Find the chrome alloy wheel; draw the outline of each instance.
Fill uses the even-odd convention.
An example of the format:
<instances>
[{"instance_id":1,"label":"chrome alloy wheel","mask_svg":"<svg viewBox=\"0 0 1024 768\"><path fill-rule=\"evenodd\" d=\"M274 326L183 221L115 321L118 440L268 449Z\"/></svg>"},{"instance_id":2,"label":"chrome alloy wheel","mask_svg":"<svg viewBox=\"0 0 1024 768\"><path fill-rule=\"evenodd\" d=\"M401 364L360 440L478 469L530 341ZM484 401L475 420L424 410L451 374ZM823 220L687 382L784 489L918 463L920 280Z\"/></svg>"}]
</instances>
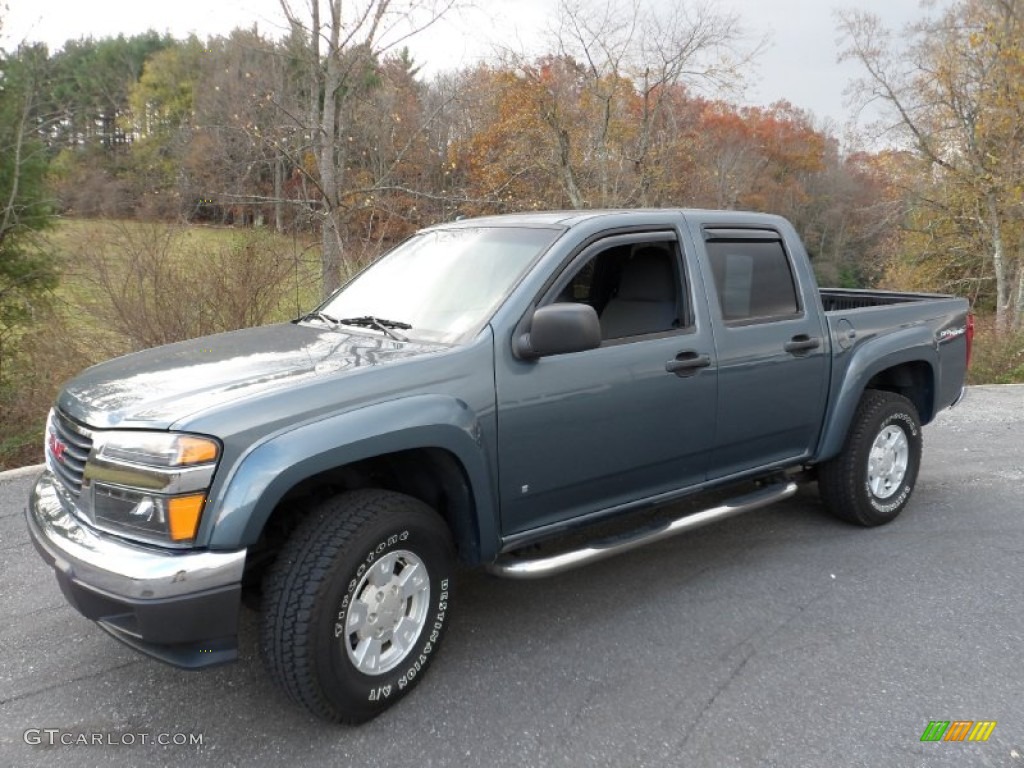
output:
<instances>
[{"instance_id":1,"label":"chrome alloy wheel","mask_svg":"<svg viewBox=\"0 0 1024 768\"><path fill-rule=\"evenodd\" d=\"M352 596L345 623L344 644L350 659L359 672L368 675L379 675L387 672L402 662L414 646L426 623L430 597L430 579L425 565L414 553L397 549L385 555L364 573Z\"/></svg>"},{"instance_id":2,"label":"chrome alloy wheel","mask_svg":"<svg viewBox=\"0 0 1024 768\"><path fill-rule=\"evenodd\" d=\"M902 428L891 423L877 435L871 447L868 459L868 484L875 498L886 499L896 493L906 475L909 462L909 444L906 434Z\"/></svg>"}]
</instances>

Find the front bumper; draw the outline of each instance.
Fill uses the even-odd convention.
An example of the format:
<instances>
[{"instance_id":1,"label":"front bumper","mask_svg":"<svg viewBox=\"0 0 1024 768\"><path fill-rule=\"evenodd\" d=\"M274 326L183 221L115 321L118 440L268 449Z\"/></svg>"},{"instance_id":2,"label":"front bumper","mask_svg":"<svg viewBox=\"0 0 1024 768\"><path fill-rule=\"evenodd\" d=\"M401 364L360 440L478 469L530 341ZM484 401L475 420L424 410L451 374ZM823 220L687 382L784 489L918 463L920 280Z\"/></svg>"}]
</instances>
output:
<instances>
[{"instance_id":1,"label":"front bumper","mask_svg":"<svg viewBox=\"0 0 1024 768\"><path fill-rule=\"evenodd\" d=\"M118 639L136 649L176 666L193 669L234 661L237 657L237 626L246 551L223 552L201 551L174 551L134 544L98 531L84 524L71 512L72 500L49 470L45 470L33 488L27 512L28 529L34 544L46 562L53 566L62 592L78 611Z\"/></svg>"}]
</instances>

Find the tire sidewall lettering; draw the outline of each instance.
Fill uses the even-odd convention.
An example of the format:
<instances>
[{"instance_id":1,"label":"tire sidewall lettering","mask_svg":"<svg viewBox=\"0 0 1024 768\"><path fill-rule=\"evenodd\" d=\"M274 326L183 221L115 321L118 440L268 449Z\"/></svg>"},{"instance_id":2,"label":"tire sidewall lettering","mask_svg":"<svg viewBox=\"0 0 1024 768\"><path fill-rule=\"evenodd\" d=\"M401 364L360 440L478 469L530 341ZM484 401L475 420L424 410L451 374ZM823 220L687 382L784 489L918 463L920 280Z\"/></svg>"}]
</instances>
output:
<instances>
[{"instance_id":1,"label":"tire sidewall lettering","mask_svg":"<svg viewBox=\"0 0 1024 768\"><path fill-rule=\"evenodd\" d=\"M889 513L901 507L907 500L913 490L913 486L904 480L902 488L896 499L888 503L883 504L871 491L869 483L865 483L865 488L869 501L873 508L882 513Z\"/></svg>"},{"instance_id":2,"label":"tire sidewall lettering","mask_svg":"<svg viewBox=\"0 0 1024 768\"><path fill-rule=\"evenodd\" d=\"M440 589L437 598L436 612L430 634L418 657L399 678L397 683L400 690L404 689L415 679L434 651L444 626L447 612L447 604L449 593L449 579L445 578L441 580L439 585Z\"/></svg>"},{"instance_id":3,"label":"tire sidewall lettering","mask_svg":"<svg viewBox=\"0 0 1024 768\"><path fill-rule=\"evenodd\" d=\"M393 550L408 549L426 561L430 558L415 543L418 539L413 531L406 529L399 532L388 534L369 546L340 600L331 633L338 657L352 675L366 685L363 699L372 706L383 706L399 692L404 691L421 675L439 647L448 613L450 577L438 579L433 574L430 585L432 606L418 638L408 657L395 668L378 676L365 675L352 665L344 645L348 640L345 630L348 612L355 601L355 592L367 570Z\"/></svg>"},{"instance_id":4,"label":"tire sidewall lettering","mask_svg":"<svg viewBox=\"0 0 1024 768\"><path fill-rule=\"evenodd\" d=\"M869 388L864 390L849 423L842 447L839 452L820 463L817 468L818 490L825 507L836 516L849 523L869 527L886 524L894 520L908 503L916 484L923 447L922 430L917 409L913 401L899 392ZM892 493L886 498L876 497L871 489L870 471L872 450L881 435L887 428L900 430L908 445L907 465L899 486L888 486Z\"/></svg>"},{"instance_id":5,"label":"tire sidewall lettering","mask_svg":"<svg viewBox=\"0 0 1024 768\"><path fill-rule=\"evenodd\" d=\"M264 577L264 603L260 627L260 651L270 675L290 698L316 716L334 722L357 724L371 719L409 693L420 680L443 641L450 598L441 599L454 573L457 551L448 525L438 511L420 499L389 489L350 489L313 503L283 544L281 552ZM361 664L362 653L352 654L351 644L364 638L381 638L383 646L370 649L377 661ZM387 623L363 622L363 603L368 609L385 600L385 604L371 612ZM414 682L400 691L397 681L412 665ZM379 574L372 581L388 585L387 593L369 582L374 567ZM384 633L394 626L396 644L388 644ZM402 568L412 563L421 569L402 577ZM437 627L442 601L445 613ZM362 594L364 584L373 589Z\"/></svg>"},{"instance_id":6,"label":"tire sidewall lettering","mask_svg":"<svg viewBox=\"0 0 1024 768\"><path fill-rule=\"evenodd\" d=\"M916 438L919 432L918 426L916 422L910 415L901 411L891 414L880 423L879 432L887 426L894 424L896 422L902 422L896 426L899 426L911 436Z\"/></svg>"}]
</instances>

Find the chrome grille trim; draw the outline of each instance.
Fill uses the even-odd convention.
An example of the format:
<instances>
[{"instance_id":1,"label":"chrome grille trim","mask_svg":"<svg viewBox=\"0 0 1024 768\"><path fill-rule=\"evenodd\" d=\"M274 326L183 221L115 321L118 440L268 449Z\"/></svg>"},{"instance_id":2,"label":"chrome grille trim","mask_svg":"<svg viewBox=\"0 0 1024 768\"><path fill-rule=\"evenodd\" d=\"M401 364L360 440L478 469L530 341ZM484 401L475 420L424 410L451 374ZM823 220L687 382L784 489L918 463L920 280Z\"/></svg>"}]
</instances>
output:
<instances>
[{"instance_id":1,"label":"chrome grille trim","mask_svg":"<svg viewBox=\"0 0 1024 768\"><path fill-rule=\"evenodd\" d=\"M55 408L50 414L48 422L48 436L45 447L47 464L70 493L76 497L80 496L85 466L93 444L92 432L68 418ZM52 450L49 434L55 435L66 447L61 460L57 459Z\"/></svg>"}]
</instances>

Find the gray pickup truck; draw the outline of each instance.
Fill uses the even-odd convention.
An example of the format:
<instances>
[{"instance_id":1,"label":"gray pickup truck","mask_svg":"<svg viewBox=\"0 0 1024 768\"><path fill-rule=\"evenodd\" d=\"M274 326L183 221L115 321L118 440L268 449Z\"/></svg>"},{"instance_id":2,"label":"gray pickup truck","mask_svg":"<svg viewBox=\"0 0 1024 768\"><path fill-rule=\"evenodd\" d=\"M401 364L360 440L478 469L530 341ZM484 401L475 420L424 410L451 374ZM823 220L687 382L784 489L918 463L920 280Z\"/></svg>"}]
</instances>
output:
<instances>
[{"instance_id":1,"label":"gray pickup truck","mask_svg":"<svg viewBox=\"0 0 1024 768\"><path fill-rule=\"evenodd\" d=\"M498 575L522 579L549 575L790 496L801 481L816 480L825 506L842 519L868 527L892 521L907 504L917 477L922 447L921 426L962 396L973 331L967 301L947 296L818 289L806 253L791 224L777 216L721 211L640 210L544 213L463 220L424 230L379 259L310 314L293 322L221 334L131 354L90 368L65 386L47 419L46 466L31 495L26 517L32 538L72 605L117 639L170 664L193 669L235 660L242 599L261 610L260 647L269 672L290 697L324 719L353 723L372 718L409 692L435 656L451 614L456 563L484 567ZM687 505L661 506L693 495Z\"/></svg>"}]
</instances>

